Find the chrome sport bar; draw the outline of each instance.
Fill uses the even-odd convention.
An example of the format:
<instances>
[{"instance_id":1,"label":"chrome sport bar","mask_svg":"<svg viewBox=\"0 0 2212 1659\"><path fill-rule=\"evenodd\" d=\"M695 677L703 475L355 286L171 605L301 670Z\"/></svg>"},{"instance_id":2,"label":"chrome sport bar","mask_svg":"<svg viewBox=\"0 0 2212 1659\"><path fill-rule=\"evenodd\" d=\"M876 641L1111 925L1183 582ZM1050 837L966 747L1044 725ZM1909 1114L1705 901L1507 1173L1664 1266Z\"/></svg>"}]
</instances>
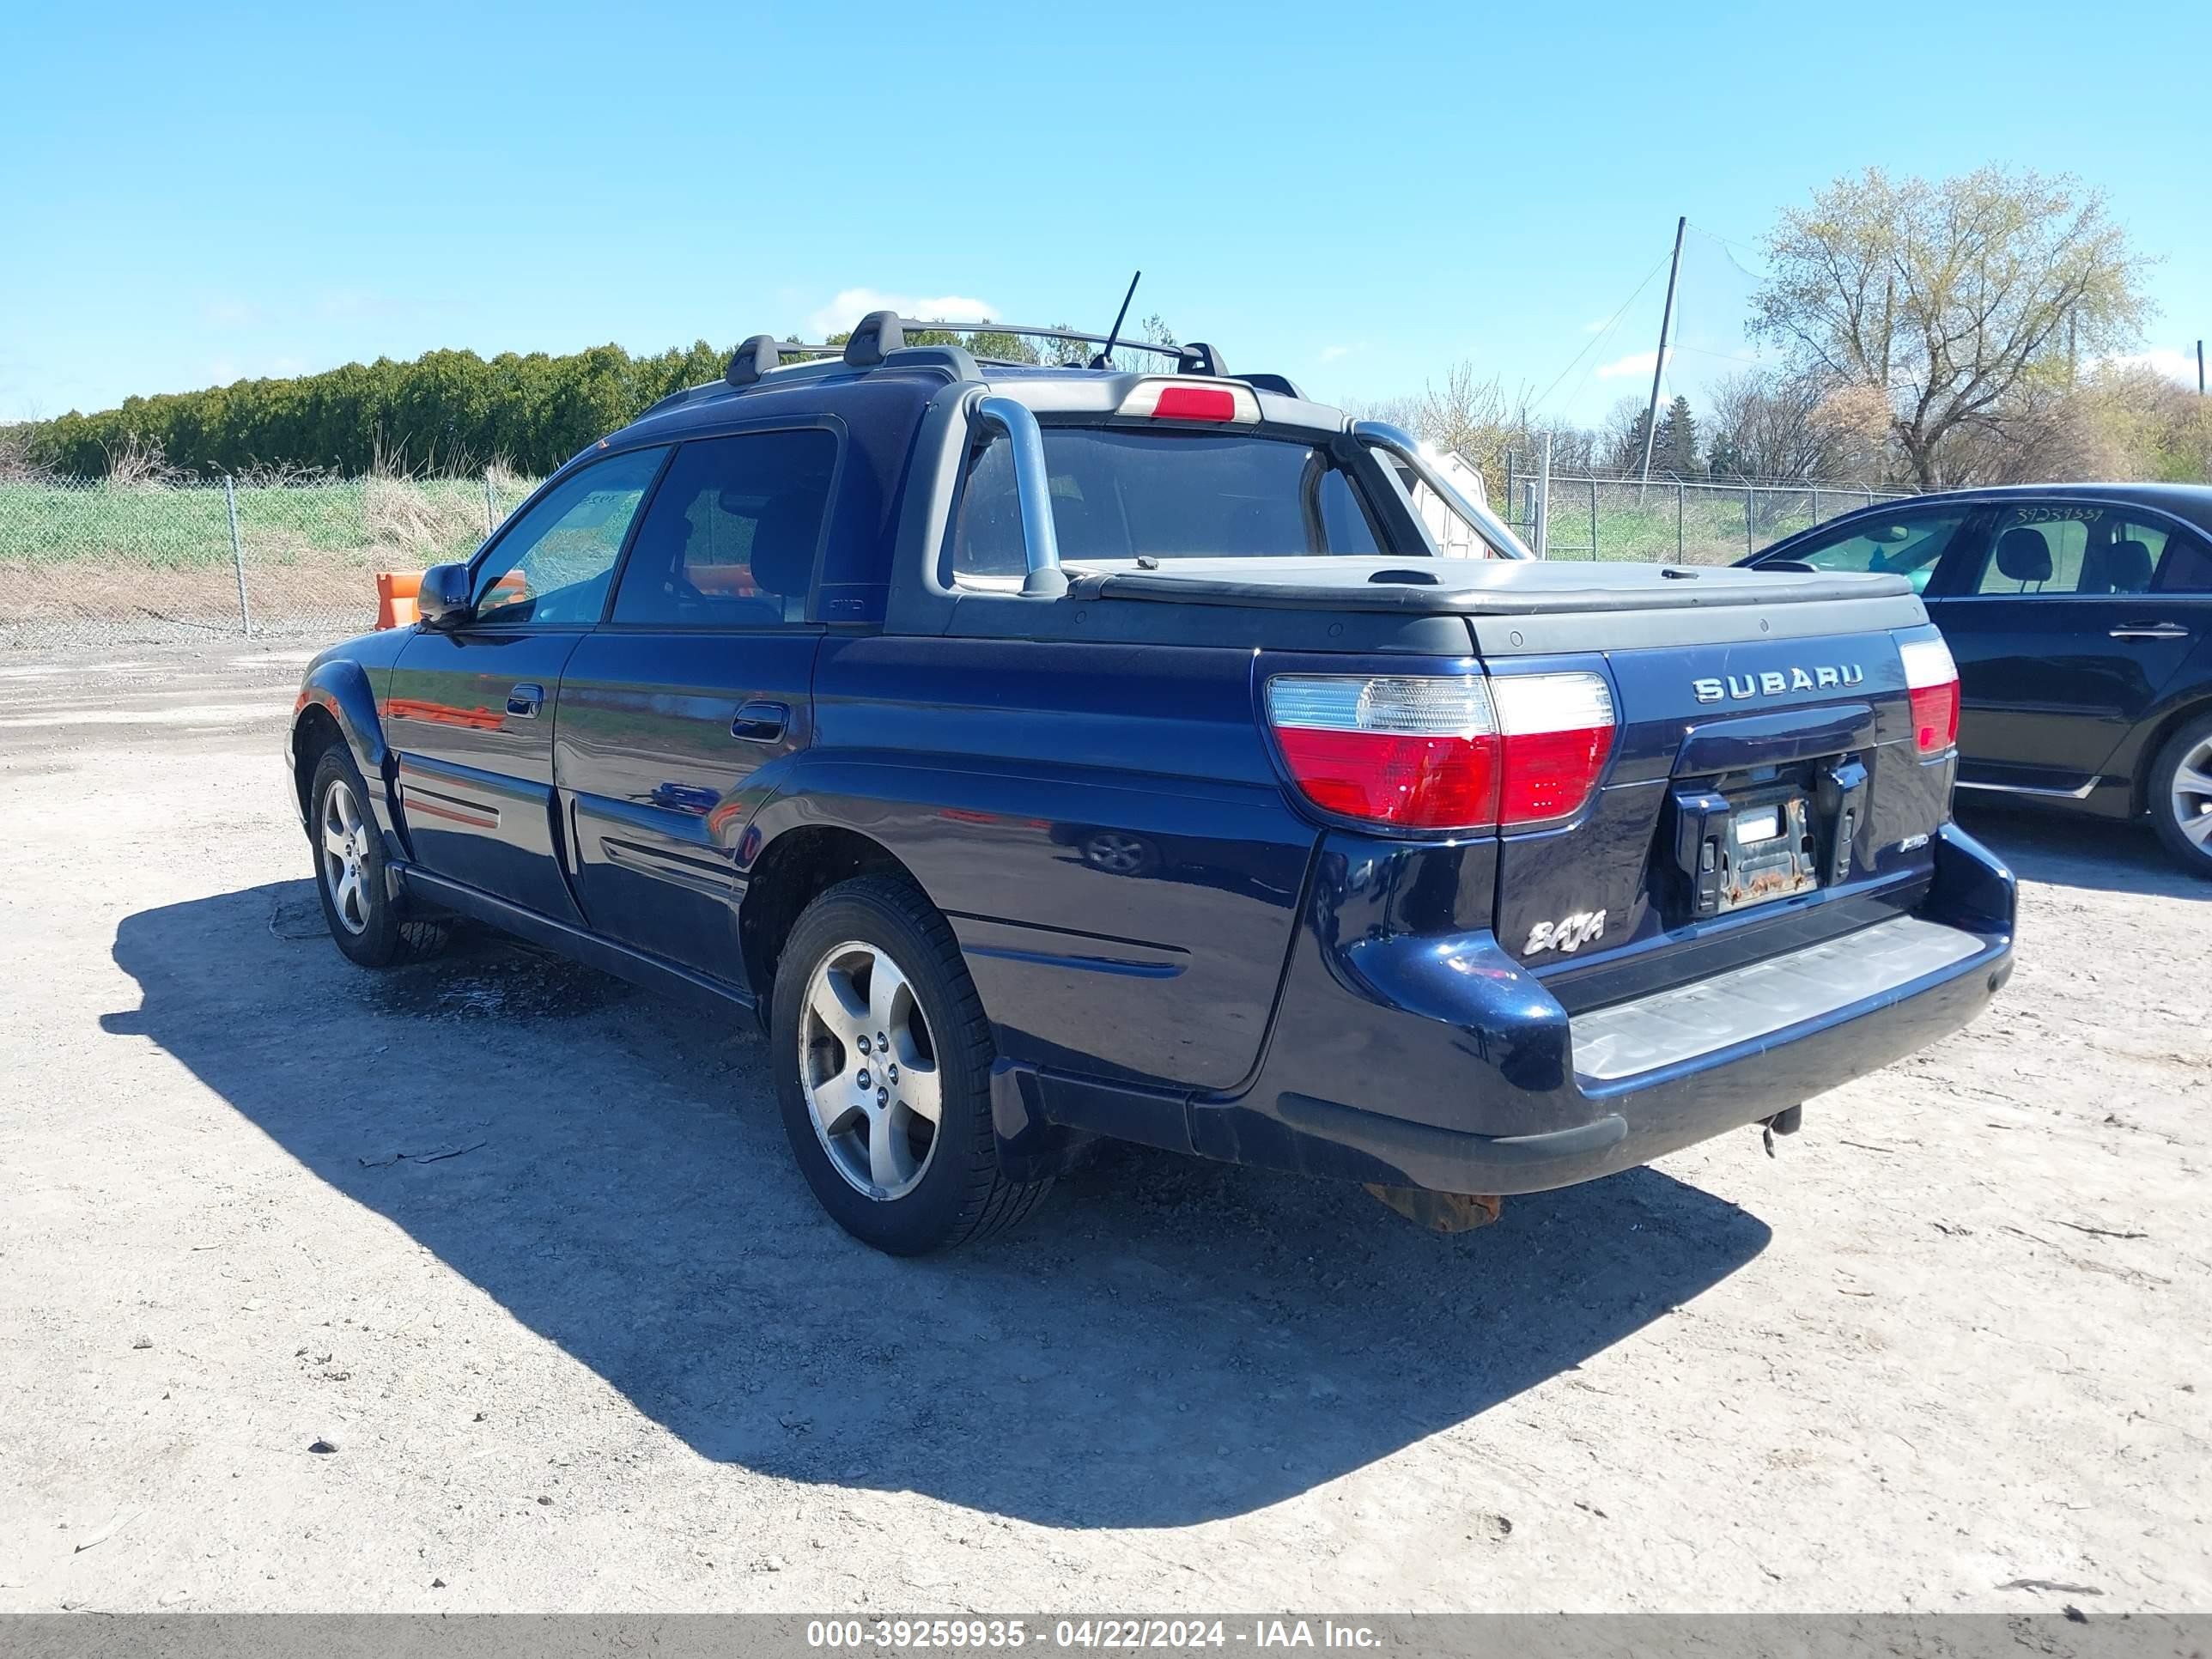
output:
<instances>
[{"instance_id":1,"label":"chrome sport bar","mask_svg":"<svg viewBox=\"0 0 2212 1659\"><path fill-rule=\"evenodd\" d=\"M1478 531L1497 550L1510 558L1532 560L1536 556L1508 526L1486 507L1468 501L1421 453L1417 440L1400 428L1377 421L1354 421L1349 428L1354 439L1383 450L1401 461L1452 510Z\"/></svg>"},{"instance_id":2,"label":"chrome sport bar","mask_svg":"<svg viewBox=\"0 0 2212 1659\"><path fill-rule=\"evenodd\" d=\"M997 427L1008 440L1022 520L1027 569L1021 592L1030 597L1058 598L1067 592L1068 582L1060 566L1055 527L1050 504L1049 483L1040 427L1033 412L1022 403L1003 396L982 396L973 404L975 419Z\"/></svg>"}]
</instances>

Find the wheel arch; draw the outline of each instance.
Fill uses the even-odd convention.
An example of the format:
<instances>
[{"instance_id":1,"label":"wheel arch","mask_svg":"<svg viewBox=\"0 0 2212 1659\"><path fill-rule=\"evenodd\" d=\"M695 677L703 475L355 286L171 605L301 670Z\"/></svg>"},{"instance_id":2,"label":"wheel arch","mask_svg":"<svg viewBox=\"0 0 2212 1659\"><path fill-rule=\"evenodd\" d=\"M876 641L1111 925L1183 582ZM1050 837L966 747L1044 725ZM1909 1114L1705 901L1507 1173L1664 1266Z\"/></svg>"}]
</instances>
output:
<instances>
[{"instance_id":1,"label":"wheel arch","mask_svg":"<svg viewBox=\"0 0 2212 1659\"><path fill-rule=\"evenodd\" d=\"M756 994L757 1017L767 1024L776 965L795 922L814 898L838 883L864 875L885 875L902 880L927 895L913 872L885 844L859 830L836 824L811 823L788 829L766 842L751 866L738 914L739 939L747 981Z\"/></svg>"},{"instance_id":2,"label":"wheel arch","mask_svg":"<svg viewBox=\"0 0 2212 1659\"><path fill-rule=\"evenodd\" d=\"M2144 734L2131 769L2130 815L2136 819L2146 817L2150 811L2150 778L2160 755L2173 735L2185 726L2212 714L2212 688L2206 688L2193 695L2191 698L2162 713Z\"/></svg>"},{"instance_id":3,"label":"wheel arch","mask_svg":"<svg viewBox=\"0 0 2212 1659\"><path fill-rule=\"evenodd\" d=\"M374 695L361 664L337 659L312 666L297 698L289 737L295 791L303 823L310 812L308 795L317 760L333 740L344 742L364 780L371 784L371 807L384 830L394 830L398 824L389 796L391 775L388 752Z\"/></svg>"}]
</instances>

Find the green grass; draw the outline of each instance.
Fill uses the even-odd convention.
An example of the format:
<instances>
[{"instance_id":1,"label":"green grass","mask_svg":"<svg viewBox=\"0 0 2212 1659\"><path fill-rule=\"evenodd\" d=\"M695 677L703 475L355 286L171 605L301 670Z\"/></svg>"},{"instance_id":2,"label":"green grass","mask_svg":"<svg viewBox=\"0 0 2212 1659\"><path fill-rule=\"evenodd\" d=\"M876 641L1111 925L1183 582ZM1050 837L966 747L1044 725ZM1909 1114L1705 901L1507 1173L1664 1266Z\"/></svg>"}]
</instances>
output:
<instances>
[{"instance_id":1,"label":"green grass","mask_svg":"<svg viewBox=\"0 0 2212 1659\"><path fill-rule=\"evenodd\" d=\"M1741 492L1723 489L1685 489L1680 497L1679 529L1676 491L1673 483L1598 483L1594 524L1589 484L1562 480L1552 490L1548 556L1559 561L1672 562L1713 565L1728 563L1867 501L1863 492L1820 491L1817 520L1811 491L1761 491L1754 497L1747 535L1746 499ZM1533 539L1533 530L1521 526L1524 539Z\"/></svg>"},{"instance_id":2,"label":"green grass","mask_svg":"<svg viewBox=\"0 0 2212 1659\"><path fill-rule=\"evenodd\" d=\"M484 486L476 479L363 480L291 487L240 487L237 492L240 537L247 564L349 564L410 568L466 556L481 541L484 529ZM151 486L0 484L0 560L38 565L91 560L139 570L229 566L233 554L228 507L221 486ZM496 504L503 514L530 485L519 481L506 487Z\"/></svg>"}]
</instances>

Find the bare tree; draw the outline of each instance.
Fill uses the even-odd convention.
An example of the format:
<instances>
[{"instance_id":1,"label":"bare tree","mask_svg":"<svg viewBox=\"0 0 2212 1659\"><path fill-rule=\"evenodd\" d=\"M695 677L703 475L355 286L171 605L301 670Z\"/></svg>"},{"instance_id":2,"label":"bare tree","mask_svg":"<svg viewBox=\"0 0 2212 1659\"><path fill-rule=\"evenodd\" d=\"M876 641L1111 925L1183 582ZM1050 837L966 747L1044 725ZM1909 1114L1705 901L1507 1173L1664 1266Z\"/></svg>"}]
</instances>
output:
<instances>
[{"instance_id":1,"label":"bare tree","mask_svg":"<svg viewBox=\"0 0 2212 1659\"><path fill-rule=\"evenodd\" d=\"M1778 369L1745 369L1705 388L1705 441L1716 472L1729 477L1819 477L1826 472L1832 438L1818 416L1828 387L1813 374L1788 374Z\"/></svg>"},{"instance_id":2,"label":"bare tree","mask_svg":"<svg viewBox=\"0 0 2212 1659\"><path fill-rule=\"evenodd\" d=\"M34 425L28 422L0 424L0 483L46 483L52 473L37 450Z\"/></svg>"},{"instance_id":3,"label":"bare tree","mask_svg":"<svg viewBox=\"0 0 2212 1659\"><path fill-rule=\"evenodd\" d=\"M2071 179L1990 168L1938 182L1892 179L1877 169L1834 182L1806 209L1787 212L1767 240L1771 275L1753 299L1753 333L1790 349L1800 369L1878 392L1887 408L1889 435L1920 487L1936 488L1967 460L1964 432L2002 428L2026 392L2069 379L2075 367L2132 341L2148 308L2139 287L2144 264L2106 213L2103 197Z\"/></svg>"}]
</instances>

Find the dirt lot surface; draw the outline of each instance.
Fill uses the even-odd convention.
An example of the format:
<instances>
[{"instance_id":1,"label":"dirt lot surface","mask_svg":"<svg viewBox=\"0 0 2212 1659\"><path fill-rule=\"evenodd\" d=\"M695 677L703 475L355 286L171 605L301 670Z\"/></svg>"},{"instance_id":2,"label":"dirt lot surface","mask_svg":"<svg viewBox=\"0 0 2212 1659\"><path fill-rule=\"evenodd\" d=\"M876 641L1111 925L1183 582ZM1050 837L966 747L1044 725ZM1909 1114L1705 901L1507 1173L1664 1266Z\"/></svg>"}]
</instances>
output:
<instances>
[{"instance_id":1,"label":"dirt lot surface","mask_svg":"<svg viewBox=\"0 0 2212 1659\"><path fill-rule=\"evenodd\" d=\"M897 1263L853 1244L819 1213L787 1158L755 1036L490 936L387 976L351 968L325 939L276 756L302 655L238 647L89 664L0 659L0 1608L1090 1610L1765 1608L2212 1609L2212 1237L2203 1221L2212 1115L2212 890L2166 871L2144 837L1997 817L1970 819L2024 877L2021 966L1994 1011L1941 1048L1817 1100L1772 1160L1749 1131L1584 1189L1508 1202L1501 1225L1450 1240L1422 1234L1355 1191L1129 1151L1066 1181L1020 1232L963 1255Z\"/></svg>"}]
</instances>

